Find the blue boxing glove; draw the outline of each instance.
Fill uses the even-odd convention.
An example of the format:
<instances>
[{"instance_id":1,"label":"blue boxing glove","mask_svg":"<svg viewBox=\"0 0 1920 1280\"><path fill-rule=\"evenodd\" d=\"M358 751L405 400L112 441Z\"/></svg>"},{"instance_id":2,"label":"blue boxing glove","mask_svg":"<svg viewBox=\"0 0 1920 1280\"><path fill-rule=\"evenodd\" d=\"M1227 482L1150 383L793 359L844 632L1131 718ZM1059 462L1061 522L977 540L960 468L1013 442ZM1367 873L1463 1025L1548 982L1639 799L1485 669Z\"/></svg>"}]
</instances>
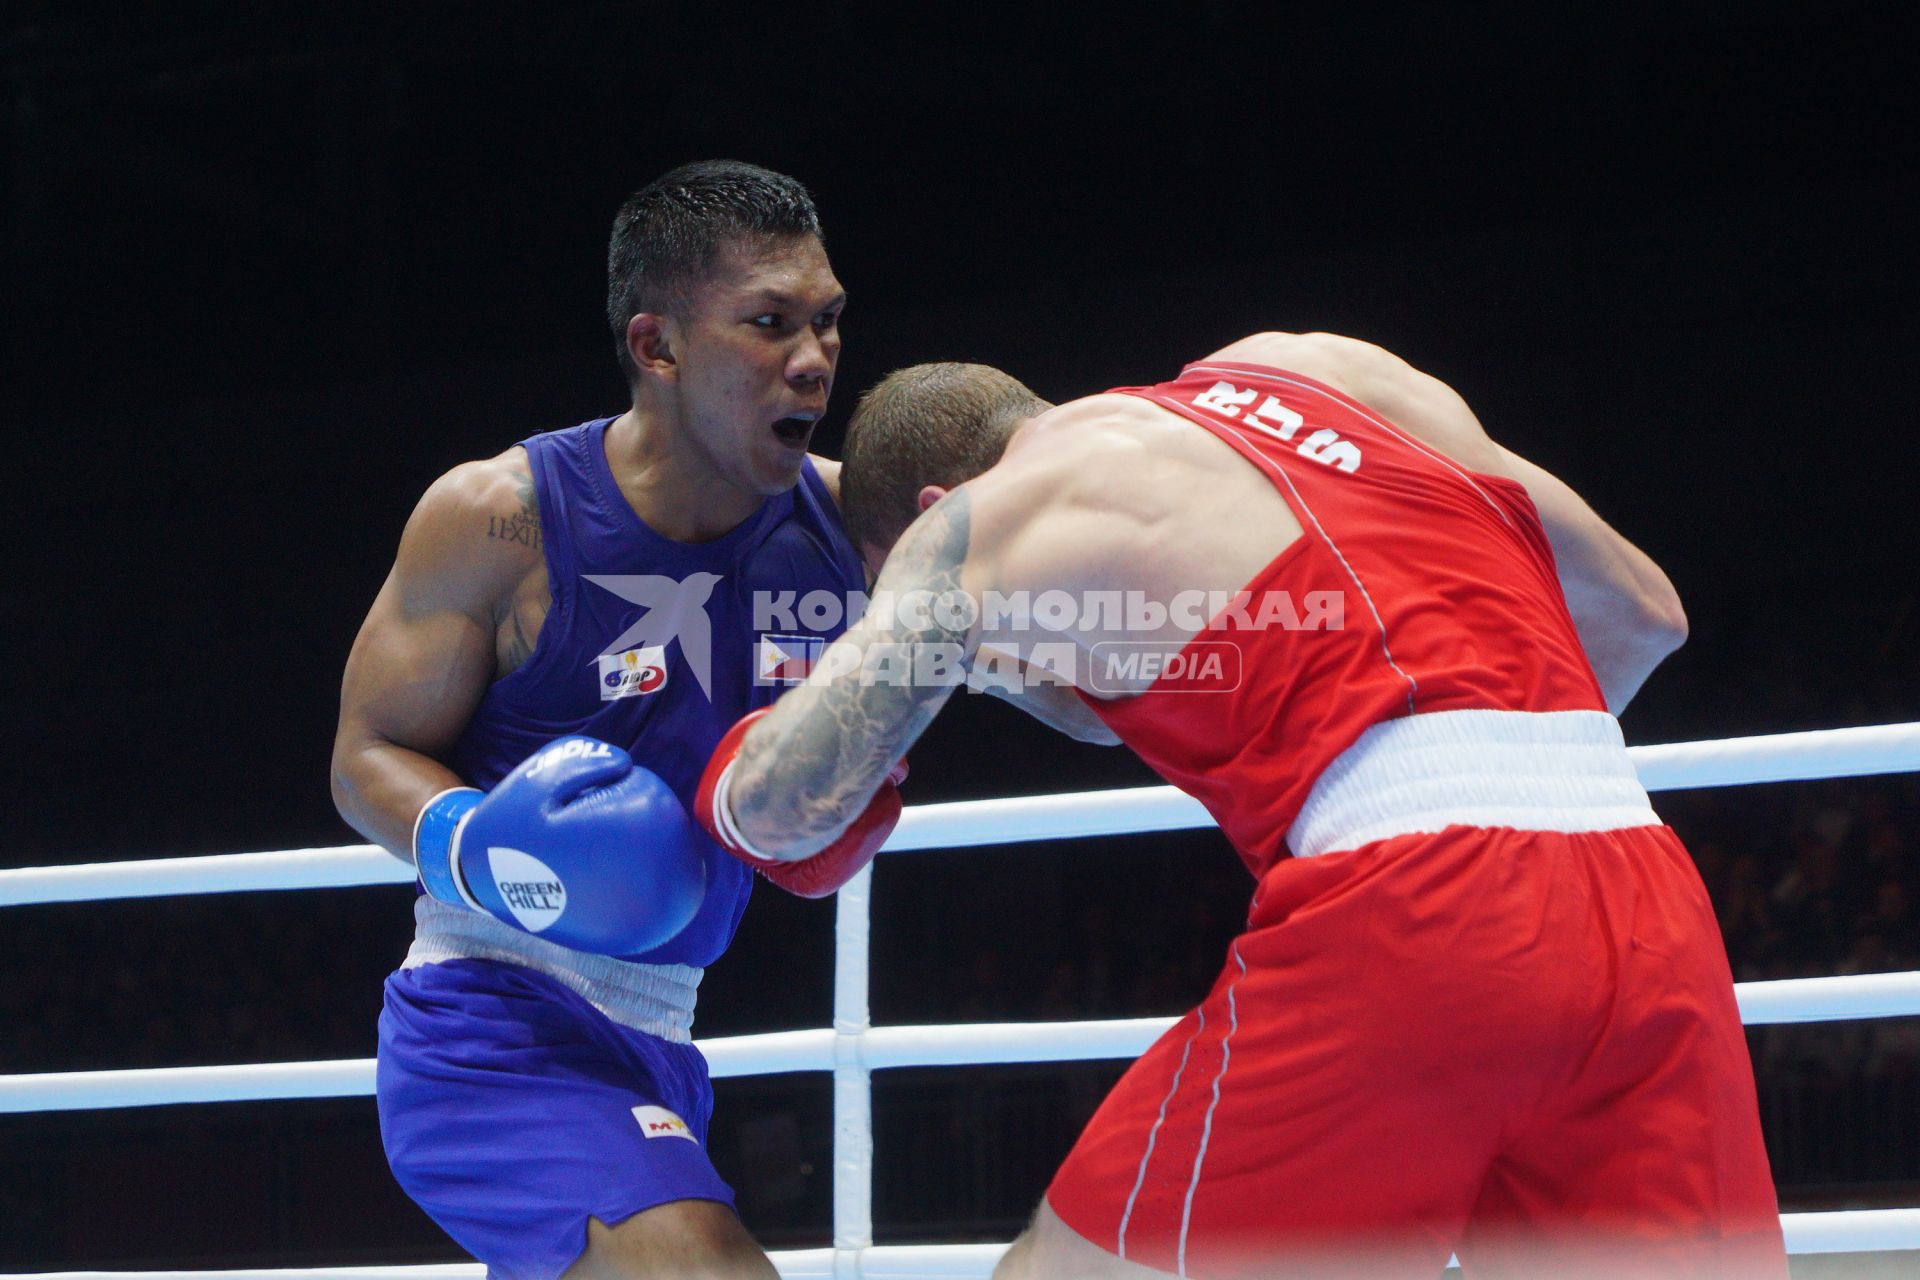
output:
<instances>
[{"instance_id":1,"label":"blue boxing glove","mask_svg":"<svg viewBox=\"0 0 1920 1280\"><path fill-rule=\"evenodd\" d=\"M416 868L431 897L486 913L508 925L578 951L620 956L640 954L672 938L691 921L705 895L707 841L666 784L648 770L636 768L625 750L591 738L572 735L555 740L508 774L491 792L456 787L429 800L416 821L413 842Z\"/></svg>"}]
</instances>

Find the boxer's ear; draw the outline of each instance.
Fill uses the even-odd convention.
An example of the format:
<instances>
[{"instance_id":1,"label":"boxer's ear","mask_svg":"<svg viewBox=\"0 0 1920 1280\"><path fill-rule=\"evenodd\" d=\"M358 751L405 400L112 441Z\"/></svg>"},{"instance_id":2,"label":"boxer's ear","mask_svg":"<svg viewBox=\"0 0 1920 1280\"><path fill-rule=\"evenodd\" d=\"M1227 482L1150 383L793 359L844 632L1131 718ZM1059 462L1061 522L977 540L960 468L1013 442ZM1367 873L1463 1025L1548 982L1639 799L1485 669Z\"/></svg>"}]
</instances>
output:
<instances>
[{"instance_id":1,"label":"boxer's ear","mask_svg":"<svg viewBox=\"0 0 1920 1280\"><path fill-rule=\"evenodd\" d=\"M950 490L944 487L930 484L922 488L918 495L918 512L923 513L945 496Z\"/></svg>"},{"instance_id":2,"label":"boxer's ear","mask_svg":"<svg viewBox=\"0 0 1920 1280\"><path fill-rule=\"evenodd\" d=\"M625 334L628 353L636 369L663 378L672 378L677 372L677 363L669 331L671 323L668 317L660 314L643 312L630 317Z\"/></svg>"}]
</instances>

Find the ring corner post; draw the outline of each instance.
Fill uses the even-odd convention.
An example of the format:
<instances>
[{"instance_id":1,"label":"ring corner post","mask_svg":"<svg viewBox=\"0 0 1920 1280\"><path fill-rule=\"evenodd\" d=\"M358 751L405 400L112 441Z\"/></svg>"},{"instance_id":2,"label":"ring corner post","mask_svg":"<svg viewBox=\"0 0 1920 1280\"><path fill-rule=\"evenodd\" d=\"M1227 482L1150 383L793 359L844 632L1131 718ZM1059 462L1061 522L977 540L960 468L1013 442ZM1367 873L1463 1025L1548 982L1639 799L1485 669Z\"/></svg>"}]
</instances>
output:
<instances>
[{"instance_id":1,"label":"ring corner post","mask_svg":"<svg viewBox=\"0 0 1920 1280\"><path fill-rule=\"evenodd\" d=\"M862 1054L863 1040L870 1027L869 992L870 889L873 868L870 864L842 888L837 896L833 1027L835 1031L833 1228L835 1277L859 1277L861 1253L873 1245L871 1204L873 1146L870 1075Z\"/></svg>"}]
</instances>

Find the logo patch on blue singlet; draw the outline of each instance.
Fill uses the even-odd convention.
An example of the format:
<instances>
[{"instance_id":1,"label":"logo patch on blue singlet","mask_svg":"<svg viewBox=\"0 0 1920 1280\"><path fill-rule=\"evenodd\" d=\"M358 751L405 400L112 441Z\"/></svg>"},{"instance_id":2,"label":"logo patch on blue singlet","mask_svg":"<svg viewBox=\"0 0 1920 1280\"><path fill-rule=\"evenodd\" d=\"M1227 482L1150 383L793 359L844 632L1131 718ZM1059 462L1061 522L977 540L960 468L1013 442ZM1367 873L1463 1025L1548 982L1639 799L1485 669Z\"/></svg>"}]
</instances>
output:
<instances>
[{"instance_id":1,"label":"logo patch on blue singlet","mask_svg":"<svg viewBox=\"0 0 1920 1280\"><path fill-rule=\"evenodd\" d=\"M624 652L600 655L597 660L600 699L606 701L651 694L663 688L667 681L665 645L629 649Z\"/></svg>"},{"instance_id":2,"label":"logo patch on blue singlet","mask_svg":"<svg viewBox=\"0 0 1920 1280\"><path fill-rule=\"evenodd\" d=\"M647 1139L669 1137L697 1141L684 1120L676 1114L662 1107L649 1105L631 1107L631 1111Z\"/></svg>"},{"instance_id":3,"label":"logo patch on blue singlet","mask_svg":"<svg viewBox=\"0 0 1920 1280\"><path fill-rule=\"evenodd\" d=\"M711 698L710 671L713 647L711 623L705 607L721 575L699 572L679 580L659 575L585 575L585 580L642 609L640 616L601 651L602 700L655 691L665 681L664 658L658 685L608 694L606 681L608 659L621 657L631 646L642 645L638 653L664 652L667 645L678 640L683 661L705 694Z\"/></svg>"}]
</instances>

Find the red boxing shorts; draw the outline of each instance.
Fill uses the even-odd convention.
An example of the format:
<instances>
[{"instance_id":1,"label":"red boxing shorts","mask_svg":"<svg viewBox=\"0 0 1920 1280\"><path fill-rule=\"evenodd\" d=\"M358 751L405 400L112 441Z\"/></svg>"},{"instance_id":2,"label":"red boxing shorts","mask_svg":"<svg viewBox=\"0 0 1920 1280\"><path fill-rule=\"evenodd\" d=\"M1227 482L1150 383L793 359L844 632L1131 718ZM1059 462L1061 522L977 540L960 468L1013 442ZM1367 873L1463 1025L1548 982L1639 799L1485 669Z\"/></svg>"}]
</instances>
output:
<instances>
[{"instance_id":1,"label":"red boxing shorts","mask_svg":"<svg viewBox=\"0 0 1920 1280\"><path fill-rule=\"evenodd\" d=\"M1786 1277L1777 1206L1731 976L1709 901L1684 847L1663 825L1623 825L1617 795L1595 808L1590 777L1571 788L1525 774L1566 770L1566 752L1519 752L1492 785L1508 818L1536 801L1554 809L1537 830L1447 824L1275 864L1258 886L1250 916L1209 996L1146 1052L1104 1102L1048 1190L1048 1203L1065 1224L1096 1246L1158 1271L1213 1280L1285 1274L1434 1277L1456 1251L1470 1276ZM1379 810L1406 803L1406 755L1378 725L1356 746L1367 754L1331 828L1355 831L1425 823ZM1328 808L1318 786L1289 843L1326 846ZM1488 805L1478 783L1468 807Z\"/></svg>"}]
</instances>

